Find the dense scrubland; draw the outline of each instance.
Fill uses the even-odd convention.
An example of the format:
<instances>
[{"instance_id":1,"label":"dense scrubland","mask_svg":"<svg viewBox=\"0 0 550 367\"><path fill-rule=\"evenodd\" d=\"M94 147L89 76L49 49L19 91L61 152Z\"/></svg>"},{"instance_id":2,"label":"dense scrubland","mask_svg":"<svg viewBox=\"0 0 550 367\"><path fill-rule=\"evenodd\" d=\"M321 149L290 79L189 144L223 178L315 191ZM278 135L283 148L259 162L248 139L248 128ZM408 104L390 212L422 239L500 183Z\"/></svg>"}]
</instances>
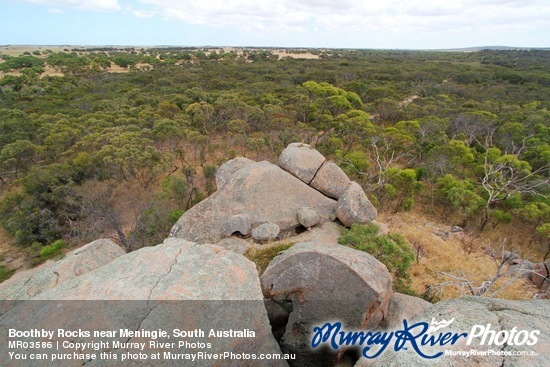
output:
<instances>
[{"instance_id":1,"label":"dense scrubland","mask_svg":"<svg viewBox=\"0 0 550 367\"><path fill-rule=\"evenodd\" d=\"M2 246L12 245L34 264L63 251L63 247L82 244L100 237L112 237L128 251L161 242L175 221L186 210L215 191L215 171L224 161L237 156L274 161L288 143L300 141L312 144L323 154L338 163L350 177L361 184L392 232L400 233L414 258L408 272L412 277L411 289L419 295L435 283L448 290L437 297L457 296L469 284L479 284L498 273L502 252L509 251L534 262L546 261L550 250L550 206L548 181L550 154L550 50L484 50L476 52L337 50L210 49L182 48L77 48L54 51L41 48L16 56L2 48L0 67L0 214ZM521 279L515 282L502 281L500 297L531 298L536 291ZM14 262L6 262L0 270L15 268ZM453 235L450 226L460 226Z\"/></svg>"}]
</instances>

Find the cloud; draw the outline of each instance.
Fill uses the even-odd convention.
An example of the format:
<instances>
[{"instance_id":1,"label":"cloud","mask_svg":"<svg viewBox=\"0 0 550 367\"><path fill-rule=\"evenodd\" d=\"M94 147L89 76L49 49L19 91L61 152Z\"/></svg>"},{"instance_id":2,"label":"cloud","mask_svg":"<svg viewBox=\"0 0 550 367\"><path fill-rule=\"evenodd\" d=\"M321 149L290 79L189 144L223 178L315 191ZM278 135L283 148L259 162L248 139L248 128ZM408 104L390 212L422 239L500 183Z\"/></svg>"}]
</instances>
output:
<instances>
[{"instance_id":1,"label":"cloud","mask_svg":"<svg viewBox=\"0 0 550 367\"><path fill-rule=\"evenodd\" d=\"M148 11L153 11L167 19L178 20L191 24L197 24L218 27L230 27L247 30L260 29L275 32L295 31L312 29L341 30L352 30L360 28L383 29L393 32L410 32L429 29L435 31L453 28L457 30L479 28L486 25L494 29L508 28L509 26L526 27L541 23L548 24L550 17L550 3L545 0L461 0L457 1L445 0L368 0L360 1L344 0L340 1L326 0L265 0L261 1L249 0L210 0L206 1L186 0L140 0L141 6Z\"/></svg>"},{"instance_id":2,"label":"cloud","mask_svg":"<svg viewBox=\"0 0 550 367\"><path fill-rule=\"evenodd\" d=\"M54 9L58 9L57 11L61 12L63 8L74 8L79 10L96 11L117 11L121 10L121 6L119 5L118 0L86 0L82 1L78 0L19 0L21 1L29 3L41 4L49 6L51 11Z\"/></svg>"},{"instance_id":3,"label":"cloud","mask_svg":"<svg viewBox=\"0 0 550 367\"><path fill-rule=\"evenodd\" d=\"M259 30L275 33L315 30L342 31L351 31L359 29L377 29L397 33L429 30L436 31L454 29L458 31L485 27L494 30L512 31L512 27L519 29L526 29L550 24L550 2L546 0L338 0L150 0L18 0L25 2L43 4L56 9L73 8L81 10L102 11L122 11L140 18L148 18L159 16L165 19L180 21L188 24L223 27L247 31Z\"/></svg>"},{"instance_id":4,"label":"cloud","mask_svg":"<svg viewBox=\"0 0 550 367\"><path fill-rule=\"evenodd\" d=\"M223 29L225 36L229 33L261 40L276 39L280 42L297 41L299 36L307 35L307 43L321 44L330 38L333 45L342 44L373 45L362 41L391 37L401 44L410 44L416 38L432 39L438 36L442 43L454 36L455 43L477 44L481 42L504 42L508 40L520 40L523 35L527 45L534 38L539 44L545 37L550 40L550 1L546 0L332 0L87 0L17 0L22 2L42 4L51 9L67 10L71 9L118 12L138 18L150 18L208 27L217 30Z\"/></svg>"}]
</instances>

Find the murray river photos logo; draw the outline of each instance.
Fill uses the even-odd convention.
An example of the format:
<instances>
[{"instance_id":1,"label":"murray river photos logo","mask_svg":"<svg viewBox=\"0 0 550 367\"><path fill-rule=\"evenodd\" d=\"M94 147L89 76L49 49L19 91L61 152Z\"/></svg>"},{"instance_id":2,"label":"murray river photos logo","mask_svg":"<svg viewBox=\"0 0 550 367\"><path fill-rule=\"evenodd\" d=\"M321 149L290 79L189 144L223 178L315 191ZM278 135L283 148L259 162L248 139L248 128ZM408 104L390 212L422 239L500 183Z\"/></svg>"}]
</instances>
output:
<instances>
[{"instance_id":1,"label":"murray river photos logo","mask_svg":"<svg viewBox=\"0 0 550 367\"><path fill-rule=\"evenodd\" d=\"M430 325L428 322L419 322L412 324L403 319L403 329L391 331L369 331L365 330L353 331L343 330L341 322L328 322L321 326L314 327L311 345L314 349L324 345L328 345L335 350L345 347L360 347L362 356L370 359L378 357L389 348L396 352L403 350L413 350L420 356L427 359L438 358L445 354L444 350L465 338L467 347L477 340L479 345L500 346L505 344L519 346L525 345L532 346L538 342L539 330L519 330L515 327L510 330L503 330L490 324L482 325L474 325L469 332L445 331L456 319L437 321L433 318ZM433 347L441 347L440 351L433 352Z\"/></svg>"}]
</instances>

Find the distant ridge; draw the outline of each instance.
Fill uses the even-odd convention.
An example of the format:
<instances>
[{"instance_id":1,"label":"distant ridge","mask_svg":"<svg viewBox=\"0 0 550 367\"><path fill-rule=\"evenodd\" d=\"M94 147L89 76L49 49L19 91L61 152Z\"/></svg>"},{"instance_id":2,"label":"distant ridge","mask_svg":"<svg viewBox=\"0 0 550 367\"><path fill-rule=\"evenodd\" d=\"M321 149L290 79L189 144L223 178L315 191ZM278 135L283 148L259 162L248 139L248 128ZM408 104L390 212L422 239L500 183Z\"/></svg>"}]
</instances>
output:
<instances>
[{"instance_id":1,"label":"distant ridge","mask_svg":"<svg viewBox=\"0 0 550 367\"><path fill-rule=\"evenodd\" d=\"M477 47L456 48L446 49L434 49L434 51L455 51L470 52L474 52L484 50L542 50L546 51L550 50L550 47L525 47L503 46L479 46Z\"/></svg>"},{"instance_id":2,"label":"distant ridge","mask_svg":"<svg viewBox=\"0 0 550 367\"><path fill-rule=\"evenodd\" d=\"M324 47L298 47L276 46L234 46L196 45L89 45L77 45L61 44L57 45L35 44L5 44L0 46L0 49L5 48L41 48L45 47L56 48L109 48L116 49L139 48L166 48L189 49L222 49L226 48L241 49L266 50L301 50L305 51L310 50L369 50L392 51L415 51L456 52L475 52L483 50L533 50L550 51L550 47L526 47L504 46L483 46L456 48L437 48L433 49L411 48L346 48Z\"/></svg>"}]
</instances>

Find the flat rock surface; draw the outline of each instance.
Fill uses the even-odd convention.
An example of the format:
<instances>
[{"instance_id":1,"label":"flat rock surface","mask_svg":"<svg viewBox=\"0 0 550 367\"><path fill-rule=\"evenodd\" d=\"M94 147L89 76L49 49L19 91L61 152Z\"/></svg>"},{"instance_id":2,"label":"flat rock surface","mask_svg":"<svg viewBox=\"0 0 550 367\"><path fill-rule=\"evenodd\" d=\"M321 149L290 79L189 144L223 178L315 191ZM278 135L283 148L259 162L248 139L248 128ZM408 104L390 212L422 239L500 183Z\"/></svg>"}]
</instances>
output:
<instances>
[{"instance_id":1,"label":"flat rock surface","mask_svg":"<svg viewBox=\"0 0 550 367\"><path fill-rule=\"evenodd\" d=\"M243 157L238 157L228 161L219 167L216 173L216 180L217 190L221 189L225 187L230 178L235 172L244 167L255 162L247 158Z\"/></svg>"},{"instance_id":2,"label":"flat rock surface","mask_svg":"<svg viewBox=\"0 0 550 367\"><path fill-rule=\"evenodd\" d=\"M433 306L432 304L420 298L398 293L393 293L390 299L387 314L380 325L381 328L392 330L401 328L403 325L403 319L410 320L415 316Z\"/></svg>"},{"instance_id":3,"label":"flat rock surface","mask_svg":"<svg viewBox=\"0 0 550 367\"><path fill-rule=\"evenodd\" d=\"M219 246L224 247L224 248L232 251L242 255L243 254L252 247L254 245L245 240L240 238L235 237L231 237L222 240L215 245Z\"/></svg>"},{"instance_id":4,"label":"flat rock surface","mask_svg":"<svg viewBox=\"0 0 550 367\"><path fill-rule=\"evenodd\" d=\"M12 277L4 282L0 283L0 299L5 300L25 300L38 295L67 281L83 275L103 266L111 262L115 259L125 254L125 252L122 248L112 241L107 239L99 239L66 254L63 259L56 261L50 261L36 268L17 273ZM9 306L17 302L2 302L3 309L0 308L0 314L6 311Z\"/></svg>"},{"instance_id":5,"label":"flat rock surface","mask_svg":"<svg viewBox=\"0 0 550 367\"><path fill-rule=\"evenodd\" d=\"M16 327L21 330L35 329L96 330L154 330L163 329L171 333L173 329L188 330L199 328L208 333L210 329L220 331L249 329L255 332L255 338L208 338L216 351L232 351L236 353L279 353L280 349L272 335L265 308L257 272L254 264L242 256L218 246L196 244L179 239L172 238L155 247L147 247L118 258L108 265L74 279L67 281L29 301L19 304L0 317L0 334L4 340L0 344L0 355L7 355L6 329ZM200 366L242 366L242 360L201 360L192 364ZM116 366L151 365L149 360L132 360L125 363L119 360ZM152 338L125 337L118 340L125 342L141 342ZM184 361L178 360L163 361L162 366L181 366ZM114 365L103 361L89 361L86 366ZM40 366L57 366L59 362L45 361ZM286 361L272 361L274 366L287 366ZM74 337L72 341L90 341L90 339ZM65 365L82 365L82 361L74 361ZM32 363L20 364L15 362L4 365L33 365ZM113 352L118 353L127 352L124 348ZM190 338L195 342L208 339ZM181 353L181 348L174 351Z\"/></svg>"},{"instance_id":6,"label":"flat rock surface","mask_svg":"<svg viewBox=\"0 0 550 367\"><path fill-rule=\"evenodd\" d=\"M374 360L361 359L357 362L356 367L378 366L403 366L411 367L432 366L467 367L471 366L540 367L550 365L550 352L548 348L550 337L548 333L550 329L550 302L542 300L516 301L476 297L467 297L438 302L412 319L431 323L433 317L437 321L455 319L451 325L432 334L451 332L470 334L473 326L491 324L491 329L497 333L502 330L511 331L514 327L518 332L522 330L532 331L539 330L538 340L535 345L489 345L487 340L484 345L480 345L481 337L474 338L471 345L466 345L467 338L462 338L454 345L449 344L442 346L437 345L433 347L423 346L422 350L425 354L432 355L445 350L464 351L476 350L481 351L491 350L508 352L519 351L533 352L538 355L515 356L490 354L485 356L449 356L445 355L434 359L426 359L419 356L410 348L395 353L392 348Z\"/></svg>"}]
</instances>

